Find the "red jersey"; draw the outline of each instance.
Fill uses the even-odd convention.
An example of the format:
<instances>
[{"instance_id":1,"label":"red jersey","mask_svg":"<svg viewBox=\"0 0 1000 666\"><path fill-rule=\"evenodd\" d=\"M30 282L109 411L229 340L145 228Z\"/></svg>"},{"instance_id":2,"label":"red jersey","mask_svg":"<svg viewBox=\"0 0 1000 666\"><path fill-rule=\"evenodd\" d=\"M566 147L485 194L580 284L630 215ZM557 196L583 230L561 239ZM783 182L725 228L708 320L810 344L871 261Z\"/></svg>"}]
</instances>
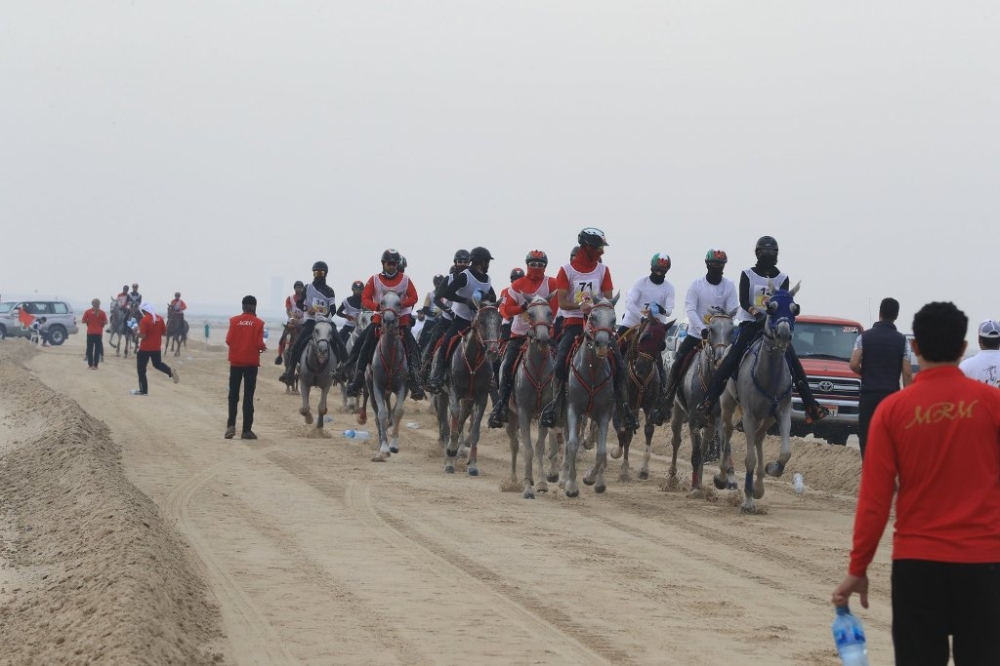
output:
<instances>
[{"instance_id":1,"label":"red jersey","mask_svg":"<svg viewBox=\"0 0 1000 666\"><path fill-rule=\"evenodd\" d=\"M182 299L176 298L170 302L170 305L175 311L182 312L187 309L186 303Z\"/></svg>"},{"instance_id":2,"label":"red jersey","mask_svg":"<svg viewBox=\"0 0 1000 666\"><path fill-rule=\"evenodd\" d=\"M92 308L85 311L82 317L82 322L87 325L87 335L101 335L108 321L107 315L104 311L99 309L95 310Z\"/></svg>"},{"instance_id":3,"label":"red jersey","mask_svg":"<svg viewBox=\"0 0 1000 666\"><path fill-rule=\"evenodd\" d=\"M140 351L159 351L162 343L162 337L166 332L166 327L164 319L158 315L153 315L147 312L139 322L139 334L141 339L139 345Z\"/></svg>"},{"instance_id":4,"label":"red jersey","mask_svg":"<svg viewBox=\"0 0 1000 666\"><path fill-rule=\"evenodd\" d=\"M394 291L400 294L400 306L403 311L399 321L401 325L409 325L412 320L408 313L419 300L416 289L412 281L401 272L397 272L391 279L381 273L373 275L367 282L361 296L362 308L368 310L376 312L372 319L376 323L381 321L381 316L377 314L379 302L383 293L387 291Z\"/></svg>"},{"instance_id":5,"label":"red jersey","mask_svg":"<svg viewBox=\"0 0 1000 666\"><path fill-rule=\"evenodd\" d=\"M237 367L260 366L260 354L267 349L263 339L264 327L264 321L250 313L243 313L230 318L226 339L226 343L229 347L228 358L231 365Z\"/></svg>"},{"instance_id":6,"label":"red jersey","mask_svg":"<svg viewBox=\"0 0 1000 666\"><path fill-rule=\"evenodd\" d=\"M557 310L557 302L555 297L556 285L555 278L544 276L539 280L534 280L529 276L524 276L514 281L510 287L503 290L501 296L501 301L498 309L504 319L510 319L512 323L512 336L519 336L527 334L528 324L514 319L525 311L525 306L537 295L549 301L554 316ZM523 299L524 305L520 304Z\"/></svg>"},{"instance_id":7,"label":"red jersey","mask_svg":"<svg viewBox=\"0 0 1000 666\"><path fill-rule=\"evenodd\" d=\"M892 559L914 559L952 563L1000 563L1000 390L965 377L957 366L940 366L918 372L912 385L886 398L877 408L870 426L860 486L849 572L857 577L865 575L889 517L897 477L899 483Z\"/></svg>"}]
</instances>

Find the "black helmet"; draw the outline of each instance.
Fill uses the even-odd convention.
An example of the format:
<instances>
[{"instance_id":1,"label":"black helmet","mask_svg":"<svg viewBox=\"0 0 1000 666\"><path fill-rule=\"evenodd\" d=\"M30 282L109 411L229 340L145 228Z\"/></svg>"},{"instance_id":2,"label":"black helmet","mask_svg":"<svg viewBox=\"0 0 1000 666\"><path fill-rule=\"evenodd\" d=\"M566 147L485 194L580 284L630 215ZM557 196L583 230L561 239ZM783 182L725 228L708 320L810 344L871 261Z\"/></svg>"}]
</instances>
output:
<instances>
[{"instance_id":1,"label":"black helmet","mask_svg":"<svg viewBox=\"0 0 1000 666\"><path fill-rule=\"evenodd\" d=\"M589 245L595 247L603 247L608 245L604 232L594 227L589 227L580 231L578 235L578 244L582 246L585 245Z\"/></svg>"},{"instance_id":2,"label":"black helmet","mask_svg":"<svg viewBox=\"0 0 1000 666\"><path fill-rule=\"evenodd\" d=\"M762 236L757 241L755 250L758 254L762 250L766 250L772 252L777 253L778 249L778 244L775 238L768 236Z\"/></svg>"},{"instance_id":3,"label":"black helmet","mask_svg":"<svg viewBox=\"0 0 1000 666\"><path fill-rule=\"evenodd\" d=\"M510 277L511 282L525 276L525 271L518 267L511 270Z\"/></svg>"},{"instance_id":4,"label":"black helmet","mask_svg":"<svg viewBox=\"0 0 1000 666\"><path fill-rule=\"evenodd\" d=\"M407 266L407 262L405 256L401 255L400 256L399 263L399 267L398 265L400 271L405 271L405 270Z\"/></svg>"},{"instance_id":5,"label":"black helmet","mask_svg":"<svg viewBox=\"0 0 1000 666\"><path fill-rule=\"evenodd\" d=\"M479 246L474 248L470 251L470 260L473 261L477 260L482 261L488 261L493 259L492 255L490 254L489 250L484 247Z\"/></svg>"},{"instance_id":6,"label":"black helmet","mask_svg":"<svg viewBox=\"0 0 1000 666\"><path fill-rule=\"evenodd\" d=\"M525 261L526 265L532 262L541 262L547 266L548 262L548 258L546 253L540 250L533 250L526 255Z\"/></svg>"},{"instance_id":7,"label":"black helmet","mask_svg":"<svg viewBox=\"0 0 1000 666\"><path fill-rule=\"evenodd\" d=\"M470 254L467 250L461 249L455 252L453 261L455 264L462 263L466 264L470 263L471 259Z\"/></svg>"},{"instance_id":8,"label":"black helmet","mask_svg":"<svg viewBox=\"0 0 1000 666\"><path fill-rule=\"evenodd\" d=\"M328 265L322 261L318 261L313 264L312 269L313 272L319 271L323 271L324 273L328 273Z\"/></svg>"},{"instance_id":9,"label":"black helmet","mask_svg":"<svg viewBox=\"0 0 1000 666\"><path fill-rule=\"evenodd\" d=\"M358 291L363 290L365 285L362 281L358 280L357 280L352 283L351 287L352 291Z\"/></svg>"},{"instance_id":10,"label":"black helmet","mask_svg":"<svg viewBox=\"0 0 1000 666\"><path fill-rule=\"evenodd\" d=\"M433 277L433 283L434 287L438 287L441 283L443 281L446 279L444 275L440 274L438 274Z\"/></svg>"},{"instance_id":11,"label":"black helmet","mask_svg":"<svg viewBox=\"0 0 1000 666\"><path fill-rule=\"evenodd\" d=\"M293 288L301 287L305 286L303 282L300 280L298 280L293 284Z\"/></svg>"},{"instance_id":12,"label":"black helmet","mask_svg":"<svg viewBox=\"0 0 1000 666\"><path fill-rule=\"evenodd\" d=\"M569 256L570 260L572 261L579 252L581 246L577 245L572 248L572 249Z\"/></svg>"},{"instance_id":13,"label":"black helmet","mask_svg":"<svg viewBox=\"0 0 1000 666\"><path fill-rule=\"evenodd\" d=\"M401 257L400 253L396 250L391 248L384 251L381 257L381 262L393 262L399 264Z\"/></svg>"}]
</instances>

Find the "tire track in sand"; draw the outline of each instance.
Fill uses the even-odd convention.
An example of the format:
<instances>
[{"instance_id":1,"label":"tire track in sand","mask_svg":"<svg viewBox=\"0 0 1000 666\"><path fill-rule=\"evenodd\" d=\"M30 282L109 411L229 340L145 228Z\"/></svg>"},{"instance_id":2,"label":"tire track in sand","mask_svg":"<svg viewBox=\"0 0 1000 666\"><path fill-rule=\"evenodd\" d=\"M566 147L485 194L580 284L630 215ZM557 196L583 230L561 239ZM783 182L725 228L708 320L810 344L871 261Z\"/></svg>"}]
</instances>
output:
<instances>
[{"instance_id":1,"label":"tire track in sand","mask_svg":"<svg viewBox=\"0 0 1000 666\"><path fill-rule=\"evenodd\" d=\"M447 577L447 573L458 574L472 586L480 588L502 604L507 617L521 625L527 633L542 636L545 645L559 644L581 664L629 664L633 662L628 653L590 633L591 628L574 621L561 610L548 606L506 581L494 571L475 562L457 551L423 536L405 524L380 513L371 500L368 482L351 480L345 485L319 475L304 463L297 461L282 453L275 452L267 455L268 459L289 473L295 475L331 499L346 501L347 506L372 529L375 534L400 550L420 557L435 575Z\"/></svg>"},{"instance_id":2,"label":"tire track in sand","mask_svg":"<svg viewBox=\"0 0 1000 666\"><path fill-rule=\"evenodd\" d=\"M229 626L240 629L238 635L228 636L235 652L239 663L254 664L296 664L301 663L286 651L278 635L253 601L217 560L212 549L204 540L191 519L189 513L190 504L195 494L214 477L223 465L212 466L175 487L168 495L165 504L168 515L175 519L197 554L196 563L216 594L221 596L220 605L233 611L239 617Z\"/></svg>"}]
</instances>

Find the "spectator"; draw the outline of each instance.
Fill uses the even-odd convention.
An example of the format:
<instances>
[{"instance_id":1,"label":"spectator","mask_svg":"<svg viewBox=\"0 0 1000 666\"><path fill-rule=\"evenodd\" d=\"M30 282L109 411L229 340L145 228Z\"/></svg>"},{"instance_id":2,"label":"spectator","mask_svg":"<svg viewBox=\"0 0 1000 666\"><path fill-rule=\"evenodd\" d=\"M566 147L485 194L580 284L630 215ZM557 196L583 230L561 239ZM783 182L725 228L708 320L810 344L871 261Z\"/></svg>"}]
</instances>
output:
<instances>
[{"instance_id":1,"label":"spectator","mask_svg":"<svg viewBox=\"0 0 1000 666\"><path fill-rule=\"evenodd\" d=\"M914 317L912 346L921 368L911 387L885 398L872 418L867 456L863 468L854 525L848 576L831 594L834 605L846 605L852 593L859 593L862 607L868 608L868 568L874 556L891 511L897 489L891 576L892 628L896 665L948 664L950 634L956 666L997 664L995 636L1000 620L1000 392L965 377L957 367L966 347L967 317L951 303L927 303Z\"/></svg>"},{"instance_id":2,"label":"spectator","mask_svg":"<svg viewBox=\"0 0 1000 666\"><path fill-rule=\"evenodd\" d=\"M41 346L48 346L48 342L43 328L48 319L44 316L34 317L29 327L30 331L29 341L33 344Z\"/></svg>"},{"instance_id":3,"label":"spectator","mask_svg":"<svg viewBox=\"0 0 1000 666\"><path fill-rule=\"evenodd\" d=\"M139 349L136 356L139 388L134 394L139 395L148 395L148 385L146 373L147 364L151 361L154 368L168 375L175 383L179 383L179 374L161 361L161 355L162 337L166 332L165 320L155 313L155 309L152 303L146 302L141 307L144 315L138 324Z\"/></svg>"},{"instance_id":4,"label":"spectator","mask_svg":"<svg viewBox=\"0 0 1000 666\"><path fill-rule=\"evenodd\" d=\"M910 357L908 353L906 336L898 332L894 324L899 312L899 303L895 298L887 297L882 300L879 310L879 320L869 329L857 337L850 361L850 368L862 377L859 404L859 443L862 459L865 455L869 425L876 408L886 397L899 390L901 377L903 387L909 386L913 379Z\"/></svg>"},{"instance_id":5,"label":"spectator","mask_svg":"<svg viewBox=\"0 0 1000 666\"><path fill-rule=\"evenodd\" d=\"M974 356L962 362L959 367L967 377L1000 388L1000 323L993 320L986 320L979 325L978 332L980 351Z\"/></svg>"},{"instance_id":6,"label":"spectator","mask_svg":"<svg viewBox=\"0 0 1000 666\"><path fill-rule=\"evenodd\" d=\"M267 349L264 339L264 321L255 316L257 301L253 295L246 295L242 301L242 314L230 318L226 341L229 351L228 355L230 366L227 427L224 435L224 439L232 439L235 435L235 429L241 382L244 388L243 415L241 439L256 440L257 436L252 430L254 414L254 396L261 355Z\"/></svg>"},{"instance_id":7,"label":"spectator","mask_svg":"<svg viewBox=\"0 0 1000 666\"><path fill-rule=\"evenodd\" d=\"M103 344L102 339L104 327L108 324L107 314L100 307L100 300L95 297L92 301L92 308L85 311L82 317L82 321L86 326L87 331L86 344L86 357L89 369L97 370L99 362L103 357Z\"/></svg>"}]
</instances>

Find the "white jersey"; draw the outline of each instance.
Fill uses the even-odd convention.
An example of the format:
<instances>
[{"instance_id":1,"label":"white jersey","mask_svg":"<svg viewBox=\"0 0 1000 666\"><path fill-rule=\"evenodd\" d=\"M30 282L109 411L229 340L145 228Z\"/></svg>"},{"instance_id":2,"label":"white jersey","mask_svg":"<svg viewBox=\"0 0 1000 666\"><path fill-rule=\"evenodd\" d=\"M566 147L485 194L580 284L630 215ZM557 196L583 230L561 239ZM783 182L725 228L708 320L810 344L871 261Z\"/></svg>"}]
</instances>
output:
<instances>
[{"instance_id":1,"label":"white jersey","mask_svg":"<svg viewBox=\"0 0 1000 666\"><path fill-rule=\"evenodd\" d=\"M626 307L622 320L623 326L631 327L640 323L642 319L641 311L655 304L661 310L654 316L662 323L666 323L668 316L672 313L675 303L675 291L673 285L665 279L661 284L654 284L649 276L644 276L636 281L629 291L626 300Z\"/></svg>"},{"instance_id":2,"label":"white jersey","mask_svg":"<svg viewBox=\"0 0 1000 666\"><path fill-rule=\"evenodd\" d=\"M781 271L775 278L763 277L754 272L750 267L743 271L749 280L751 306L761 310L765 309L771 295L788 279L788 275ZM754 317L748 312L741 308L736 315L736 322L752 321Z\"/></svg>"},{"instance_id":3,"label":"white jersey","mask_svg":"<svg viewBox=\"0 0 1000 666\"><path fill-rule=\"evenodd\" d=\"M492 286L488 275L485 281L481 281L474 277L469 269L462 272L466 275L466 285L457 290L456 295L470 300L477 290L484 295L491 291ZM469 305L457 301L453 303L452 308L456 316L471 322L475 318L475 313Z\"/></svg>"},{"instance_id":4,"label":"white jersey","mask_svg":"<svg viewBox=\"0 0 1000 666\"><path fill-rule=\"evenodd\" d=\"M1000 388L1000 350L982 349L976 355L961 362L959 367L966 376L972 379Z\"/></svg>"},{"instance_id":5,"label":"white jersey","mask_svg":"<svg viewBox=\"0 0 1000 666\"><path fill-rule=\"evenodd\" d=\"M326 296L311 283L306 286L304 302L305 310L305 320L325 319L333 316L336 310L335 298Z\"/></svg>"},{"instance_id":6,"label":"white jersey","mask_svg":"<svg viewBox=\"0 0 1000 666\"><path fill-rule=\"evenodd\" d=\"M569 263L561 267L567 278L569 286L567 299L578 304L584 300L585 296L593 300L602 295L601 287L608 267L599 262L592 271L586 272L578 271ZM560 307L557 312L557 316L580 319L584 316L579 310L567 311Z\"/></svg>"},{"instance_id":7,"label":"white jersey","mask_svg":"<svg viewBox=\"0 0 1000 666\"><path fill-rule=\"evenodd\" d=\"M703 276L692 282L687 292L685 300L685 310L688 321L688 335L700 337L712 315L729 313L739 309L739 302L736 285L730 280L723 277L718 285L712 284Z\"/></svg>"},{"instance_id":8,"label":"white jersey","mask_svg":"<svg viewBox=\"0 0 1000 666\"><path fill-rule=\"evenodd\" d=\"M432 290L425 296L425 303L430 304L427 306L428 310L425 314L426 319L433 321L442 314L439 307L434 303L434 291Z\"/></svg>"},{"instance_id":9,"label":"white jersey","mask_svg":"<svg viewBox=\"0 0 1000 666\"><path fill-rule=\"evenodd\" d=\"M376 303L380 303L384 294L391 291L397 293L401 300L406 296L410 282L408 277L404 274L400 280L396 285L387 285L380 279L380 274L375 274L373 282L374 295L373 299ZM412 306L401 307L400 316L410 314L412 310Z\"/></svg>"},{"instance_id":10,"label":"white jersey","mask_svg":"<svg viewBox=\"0 0 1000 666\"><path fill-rule=\"evenodd\" d=\"M537 296L542 298L548 300L551 294L549 288L550 278L543 277L537 290L533 293L528 294L519 292L511 287L508 292L508 298L517 303L523 307L529 302ZM519 315L512 318L511 325L511 332L512 336L523 336L527 334L530 328L526 315Z\"/></svg>"}]
</instances>

